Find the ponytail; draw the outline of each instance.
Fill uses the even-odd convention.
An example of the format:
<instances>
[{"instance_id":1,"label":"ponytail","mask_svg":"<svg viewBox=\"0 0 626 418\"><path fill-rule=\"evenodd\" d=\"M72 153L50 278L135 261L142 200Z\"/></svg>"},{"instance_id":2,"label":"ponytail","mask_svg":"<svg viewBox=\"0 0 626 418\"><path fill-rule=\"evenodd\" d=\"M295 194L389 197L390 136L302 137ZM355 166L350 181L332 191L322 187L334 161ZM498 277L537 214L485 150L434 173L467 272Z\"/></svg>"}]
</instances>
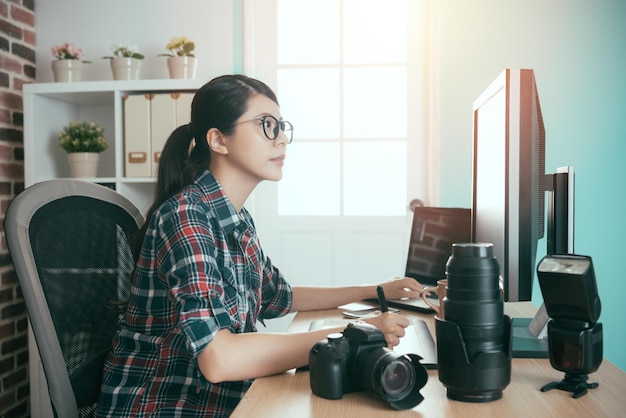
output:
<instances>
[{"instance_id":1,"label":"ponytail","mask_svg":"<svg viewBox=\"0 0 626 418\"><path fill-rule=\"evenodd\" d=\"M210 154L206 141L200 140L192 144L194 138L189 123L179 127L172 132L166 142L162 151L158 167L157 178L157 186L152 209L156 209L161 204L171 196L177 193L190 183L198 172L203 169L208 168L210 161ZM191 159L190 148L193 144L193 148L191 152L195 156ZM203 152L198 151L203 148Z\"/></svg>"},{"instance_id":2,"label":"ponytail","mask_svg":"<svg viewBox=\"0 0 626 418\"><path fill-rule=\"evenodd\" d=\"M146 215L146 221L137 233L134 245L138 255L148 224L149 220L157 208L170 197L177 193L190 183L199 171L208 167L210 160L210 155L206 141L194 141L190 124L186 124L178 127L171 133L163 147L158 165L157 178L154 199ZM194 146L192 153L198 148L204 148L205 152L195 152L196 156L202 154L203 162L196 158L194 163L190 157L190 146Z\"/></svg>"}]
</instances>

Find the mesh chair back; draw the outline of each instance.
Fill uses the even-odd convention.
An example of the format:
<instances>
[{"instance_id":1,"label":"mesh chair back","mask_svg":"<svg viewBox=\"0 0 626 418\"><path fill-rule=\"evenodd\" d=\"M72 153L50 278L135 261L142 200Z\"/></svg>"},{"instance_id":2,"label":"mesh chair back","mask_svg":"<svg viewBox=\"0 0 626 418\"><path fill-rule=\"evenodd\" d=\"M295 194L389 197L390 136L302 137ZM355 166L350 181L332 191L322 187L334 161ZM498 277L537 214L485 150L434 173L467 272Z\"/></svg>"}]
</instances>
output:
<instances>
[{"instance_id":1,"label":"mesh chair back","mask_svg":"<svg viewBox=\"0 0 626 418\"><path fill-rule=\"evenodd\" d=\"M131 277L136 258L132 252L132 237L143 222L143 216L133 204L121 195L105 187L77 180L51 180L34 185L17 196L8 208L4 223L7 242L24 297L48 384L51 401L56 416L67 417L95 416L95 408L100 388L104 360L111 347L112 338L129 296Z\"/></svg>"}]
</instances>

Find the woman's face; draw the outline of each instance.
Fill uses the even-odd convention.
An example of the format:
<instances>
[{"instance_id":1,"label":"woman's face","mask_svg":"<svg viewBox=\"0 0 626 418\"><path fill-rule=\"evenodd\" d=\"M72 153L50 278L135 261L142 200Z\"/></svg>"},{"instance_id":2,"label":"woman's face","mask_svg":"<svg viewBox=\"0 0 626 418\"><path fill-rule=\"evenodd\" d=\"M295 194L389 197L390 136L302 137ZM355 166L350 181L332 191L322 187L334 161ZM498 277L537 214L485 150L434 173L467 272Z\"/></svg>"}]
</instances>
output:
<instances>
[{"instance_id":1,"label":"woman's face","mask_svg":"<svg viewBox=\"0 0 626 418\"><path fill-rule=\"evenodd\" d=\"M232 135L227 138L226 145L228 151L227 158L230 167L245 176L258 183L263 180L279 181L282 177L282 169L286 154L286 146L289 140L281 130L275 140L268 139L264 133L262 122L259 118L269 115L274 117L278 120L282 120L279 107L275 102L263 95L255 95L248 100L248 109L237 121Z\"/></svg>"}]
</instances>

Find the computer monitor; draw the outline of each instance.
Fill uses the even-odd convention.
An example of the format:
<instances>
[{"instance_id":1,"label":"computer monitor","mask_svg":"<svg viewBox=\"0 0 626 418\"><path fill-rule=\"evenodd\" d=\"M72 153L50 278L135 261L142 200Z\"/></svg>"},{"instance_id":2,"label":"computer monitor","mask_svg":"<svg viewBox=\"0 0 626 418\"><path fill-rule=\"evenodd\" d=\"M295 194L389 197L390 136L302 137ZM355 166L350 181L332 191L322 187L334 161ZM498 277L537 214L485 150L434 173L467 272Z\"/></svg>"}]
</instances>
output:
<instances>
[{"instance_id":1,"label":"computer monitor","mask_svg":"<svg viewBox=\"0 0 626 418\"><path fill-rule=\"evenodd\" d=\"M545 133L533 69L505 69L474 102L473 144L472 241L477 242L488 242L493 244L501 272L501 281L506 301L531 301L538 242L544 235L545 175Z\"/></svg>"},{"instance_id":2,"label":"computer monitor","mask_svg":"<svg viewBox=\"0 0 626 418\"><path fill-rule=\"evenodd\" d=\"M556 174L545 174L545 131L533 69L505 69L474 102L473 157L472 239L475 242L488 242L494 244L494 251L500 266L501 282L506 302L531 301L535 273L538 242L544 235L545 196L548 190L548 221L547 254L573 254L574 186L573 170L572 166L559 168ZM547 339L540 338L548 318L542 306L535 318L514 318L512 331L513 339L513 357L548 357Z\"/></svg>"},{"instance_id":3,"label":"computer monitor","mask_svg":"<svg viewBox=\"0 0 626 418\"><path fill-rule=\"evenodd\" d=\"M571 165L557 168L556 173L547 175L545 179L545 185L547 193L547 229L546 233L547 243L546 253L549 255L560 254L574 254L574 193L575 189L574 184L574 169Z\"/></svg>"}]
</instances>

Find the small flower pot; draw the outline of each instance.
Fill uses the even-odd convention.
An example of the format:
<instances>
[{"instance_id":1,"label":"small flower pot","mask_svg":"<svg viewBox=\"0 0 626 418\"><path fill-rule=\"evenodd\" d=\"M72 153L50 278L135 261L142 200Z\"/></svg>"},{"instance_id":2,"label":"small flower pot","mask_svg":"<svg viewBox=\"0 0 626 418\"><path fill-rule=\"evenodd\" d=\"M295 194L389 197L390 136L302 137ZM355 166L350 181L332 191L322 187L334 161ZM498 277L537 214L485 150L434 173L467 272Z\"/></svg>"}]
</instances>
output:
<instances>
[{"instance_id":1,"label":"small flower pot","mask_svg":"<svg viewBox=\"0 0 626 418\"><path fill-rule=\"evenodd\" d=\"M78 152L74 153L68 153L68 160L70 167L71 176L75 178L93 178L97 177L97 172L100 153Z\"/></svg>"},{"instance_id":2,"label":"small flower pot","mask_svg":"<svg viewBox=\"0 0 626 418\"><path fill-rule=\"evenodd\" d=\"M111 59L111 66L114 80L135 80L140 78L141 67L142 65L142 60L134 58L117 57Z\"/></svg>"},{"instance_id":3,"label":"small flower pot","mask_svg":"<svg viewBox=\"0 0 626 418\"><path fill-rule=\"evenodd\" d=\"M195 76L197 65L197 61L195 57L185 56L174 56L168 58L167 62L170 78L175 79L191 79L195 78Z\"/></svg>"},{"instance_id":4,"label":"small flower pot","mask_svg":"<svg viewBox=\"0 0 626 418\"><path fill-rule=\"evenodd\" d=\"M74 82L81 81L82 70L83 62L79 60L69 59L64 59L62 60L58 60L52 61L52 68L55 82Z\"/></svg>"}]
</instances>

